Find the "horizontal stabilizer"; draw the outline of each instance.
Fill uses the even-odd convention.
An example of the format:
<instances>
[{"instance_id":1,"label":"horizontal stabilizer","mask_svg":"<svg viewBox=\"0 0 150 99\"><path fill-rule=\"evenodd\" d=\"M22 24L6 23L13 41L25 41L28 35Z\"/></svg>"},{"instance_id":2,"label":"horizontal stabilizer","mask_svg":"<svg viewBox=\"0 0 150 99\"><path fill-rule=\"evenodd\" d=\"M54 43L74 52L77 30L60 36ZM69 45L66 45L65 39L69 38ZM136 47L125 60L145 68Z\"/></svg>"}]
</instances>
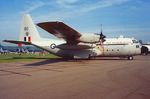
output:
<instances>
[{"instance_id":1,"label":"horizontal stabilizer","mask_svg":"<svg viewBox=\"0 0 150 99\"><path fill-rule=\"evenodd\" d=\"M3 42L7 42L15 44L20 44L31 45L31 42L20 41L12 40L3 40Z\"/></svg>"}]
</instances>

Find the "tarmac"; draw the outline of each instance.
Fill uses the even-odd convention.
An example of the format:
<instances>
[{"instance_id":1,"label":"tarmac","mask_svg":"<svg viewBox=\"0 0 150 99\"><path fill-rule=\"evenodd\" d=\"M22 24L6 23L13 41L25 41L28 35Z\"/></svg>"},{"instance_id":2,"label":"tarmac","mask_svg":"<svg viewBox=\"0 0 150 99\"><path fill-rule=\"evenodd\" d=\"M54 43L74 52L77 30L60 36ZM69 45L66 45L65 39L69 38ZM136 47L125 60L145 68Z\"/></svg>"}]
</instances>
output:
<instances>
[{"instance_id":1,"label":"tarmac","mask_svg":"<svg viewBox=\"0 0 150 99\"><path fill-rule=\"evenodd\" d=\"M0 63L0 99L150 99L150 56L136 56L134 60L127 60L110 58L103 58L95 60L81 60L77 61L73 60L53 59L37 61L27 62Z\"/></svg>"}]
</instances>

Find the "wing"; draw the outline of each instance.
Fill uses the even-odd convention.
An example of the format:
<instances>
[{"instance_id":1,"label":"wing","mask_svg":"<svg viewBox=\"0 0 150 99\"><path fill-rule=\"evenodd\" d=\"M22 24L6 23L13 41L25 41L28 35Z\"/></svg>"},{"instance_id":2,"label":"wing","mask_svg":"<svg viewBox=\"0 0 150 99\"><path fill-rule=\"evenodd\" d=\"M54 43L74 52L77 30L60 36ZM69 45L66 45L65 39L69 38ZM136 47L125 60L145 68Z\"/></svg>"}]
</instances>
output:
<instances>
[{"instance_id":1,"label":"wing","mask_svg":"<svg viewBox=\"0 0 150 99\"><path fill-rule=\"evenodd\" d=\"M67 44L75 44L79 43L79 40L78 39L80 38L81 34L67 25L62 22L45 22L43 23L38 23L37 25L43 29L59 38L63 38L62 39L66 40Z\"/></svg>"}]
</instances>

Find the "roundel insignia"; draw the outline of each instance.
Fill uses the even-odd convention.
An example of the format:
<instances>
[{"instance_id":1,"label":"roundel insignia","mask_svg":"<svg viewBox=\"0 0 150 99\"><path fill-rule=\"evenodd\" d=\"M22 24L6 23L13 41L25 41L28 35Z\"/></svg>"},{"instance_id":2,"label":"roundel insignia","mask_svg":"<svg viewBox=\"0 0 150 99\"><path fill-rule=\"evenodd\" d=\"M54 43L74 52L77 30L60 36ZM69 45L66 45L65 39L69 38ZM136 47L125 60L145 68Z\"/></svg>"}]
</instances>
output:
<instances>
[{"instance_id":1,"label":"roundel insignia","mask_svg":"<svg viewBox=\"0 0 150 99\"><path fill-rule=\"evenodd\" d=\"M50 46L51 49L54 49L56 46L56 44L52 43Z\"/></svg>"}]
</instances>

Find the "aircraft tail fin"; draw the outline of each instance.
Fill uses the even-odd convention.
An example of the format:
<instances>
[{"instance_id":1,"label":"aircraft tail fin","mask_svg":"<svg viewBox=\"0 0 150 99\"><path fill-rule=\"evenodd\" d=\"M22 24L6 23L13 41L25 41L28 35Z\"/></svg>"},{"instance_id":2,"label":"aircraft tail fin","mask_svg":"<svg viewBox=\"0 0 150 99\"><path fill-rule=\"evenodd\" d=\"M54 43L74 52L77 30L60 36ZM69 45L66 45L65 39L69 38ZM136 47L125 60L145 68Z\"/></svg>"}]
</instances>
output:
<instances>
[{"instance_id":1,"label":"aircraft tail fin","mask_svg":"<svg viewBox=\"0 0 150 99\"><path fill-rule=\"evenodd\" d=\"M22 21L21 25L21 29L19 39L19 41L30 42L35 41L39 41L40 40L40 36L34 24L30 15L28 14L26 15L24 15Z\"/></svg>"}]
</instances>

